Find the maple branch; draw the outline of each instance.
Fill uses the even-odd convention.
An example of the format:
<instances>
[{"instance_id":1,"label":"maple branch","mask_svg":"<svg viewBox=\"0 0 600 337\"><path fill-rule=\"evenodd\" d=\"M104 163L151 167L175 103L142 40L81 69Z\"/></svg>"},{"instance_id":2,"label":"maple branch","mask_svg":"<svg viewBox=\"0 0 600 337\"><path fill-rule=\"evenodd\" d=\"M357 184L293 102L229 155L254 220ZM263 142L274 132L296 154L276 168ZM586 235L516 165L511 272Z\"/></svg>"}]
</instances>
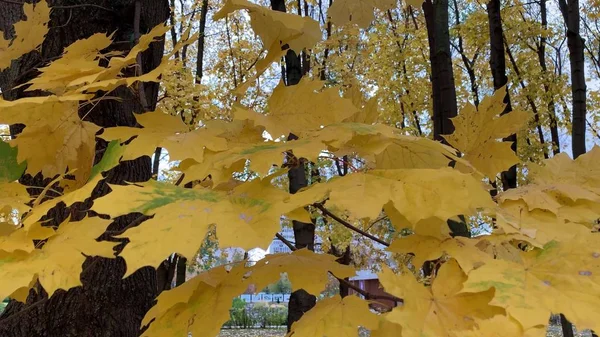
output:
<instances>
[{"instance_id":1,"label":"maple branch","mask_svg":"<svg viewBox=\"0 0 600 337\"><path fill-rule=\"evenodd\" d=\"M293 244L279 233L275 233L277 234L275 236L280 240L292 251L296 251L297 249L294 244Z\"/></svg>"},{"instance_id":2,"label":"maple branch","mask_svg":"<svg viewBox=\"0 0 600 337\"><path fill-rule=\"evenodd\" d=\"M358 228L352 225L346 221L342 219L328 210L321 204L316 203L312 205L323 212L322 213L330 217L338 222L344 226L362 235L387 247L389 247L390 244L383 240Z\"/></svg>"},{"instance_id":3,"label":"maple branch","mask_svg":"<svg viewBox=\"0 0 600 337\"><path fill-rule=\"evenodd\" d=\"M352 283L344 279L336 277L332 272L328 272L333 276L342 284L352 289L358 293L365 297L365 299L369 300L373 299L374 300L378 299L394 301L395 302L402 302L403 304L403 299L391 295L377 294L373 294L369 292L358 287Z\"/></svg>"},{"instance_id":4,"label":"maple branch","mask_svg":"<svg viewBox=\"0 0 600 337\"><path fill-rule=\"evenodd\" d=\"M599 140L600 138L600 134L589 121L586 117L586 121L592 132L593 131L596 135Z\"/></svg>"}]
</instances>

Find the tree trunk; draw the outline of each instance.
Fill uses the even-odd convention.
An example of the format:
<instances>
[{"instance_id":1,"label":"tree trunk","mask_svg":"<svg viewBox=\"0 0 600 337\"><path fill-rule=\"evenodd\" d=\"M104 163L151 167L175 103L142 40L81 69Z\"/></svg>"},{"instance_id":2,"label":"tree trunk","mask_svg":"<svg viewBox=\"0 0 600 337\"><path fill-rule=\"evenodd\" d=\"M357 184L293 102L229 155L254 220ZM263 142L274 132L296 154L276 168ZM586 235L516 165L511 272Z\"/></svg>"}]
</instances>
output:
<instances>
[{"instance_id":1,"label":"tree trunk","mask_svg":"<svg viewBox=\"0 0 600 337\"><path fill-rule=\"evenodd\" d=\"M506 85L508 81L506 74L506 65L504 45L504 38L501 18L500 5L500 0L490 0L487 5L490 39L490 65L493 77L494 90L497 90ZM504 190L517 187L517 168L514 164L509 170L501 173L501 178ZM507 105L501 115L506 114L512 110L508 89L503 102ZM510 135L503 140L512 142L511 149L516 152L517 145L516 142L516 135Z\"/></svg>"},{"instance_id":2,"label":"tree trunk","mask_svg":"<svg viewBox=\"0 0 600 337\"><path fill-rule=\"evenodd\" d=\"M543 86L544 86L544 90L549 99L547 107L549 116L553 155L556 155L560 153L560 142L558 133L558 129L556 113L556 106L553 95L550 95L550 87L546 77ZM546 63L546 36L541 35L537 53L540 66L544 75L548 77L548 73ZM541 22L543 29L547 29L548 24L547 19L547 8L546 4L547 0L540 0L540 6Z\"/></svg>"},{"instance_id":3,"label":"tree trunk","mask_svg":"<svg viewBox=\"0 0 600 337\"><path fill-rule=\"evenodd\" d=\"M0 337L53 336L111 336L138 337L141 319L153 304L158 292L156 269L150 267L142 268L125 279L121 279L127 269L123 258L110 259L95 257L85 259L81 276L82 285L65 291L59 290L50 299L40 287L38 292L31 290L26 303L11 302L0 319ZM109 33L115 32L115 41L129 41L133 33L134 0L103 0L93 3L107 9L95 7L57 8L52 11L49 32L40 53L30 53L13 62L10 68L0 73L0 85L5 99L13 100L22 97L35 95L40 93L26 93L21 89L11 89L29 80L36 74L32 69L42 66L44 62L60 55L65 47L76 41L98 32ZM151 161L149 155L130 161L126 161L108 172L105 179L95 189L90 199L68 208L60 205L51 210L47 216L50 224L56 226L70 215L72 221L81 220L85 215L94 216L95 212L81 212L91 207L93 200L110 192L107 183L116 184L145 181L151 178ZM99 102L86 119L100 126L135 126L134 111L143 111L139 101L129 89L119 88L110 94L122 99ZM166 1L143 0L140 14L140 29L145 32L168 18L169 8ZM5 32L12 32L11 26L22 17L22 6L15 4L4 4L0 15L0 28ZM155 42L142 56L142 71L147 72L159 64L163 53L163 42ZM135 221L139 222L141 214L131 214L114 219L107 231L120 231ZM145 97L150 107L155 107L158 90L158 84L148 83L144 86ZM52 178L43 179L39 174L34 177L25 174L20 181L26 185L45 186ZM97 143L97 154L96 161L100 159L107 143L99 139ZM65 1L49 1L50 6L72 4ZM119 50L129 50L133 45L115 44ZM105 233L100 239L115 241ZM12 126L12 132L17 133L23 128ZM87 112L82 110L80 116Z\"/></svg>"},{"instance_id":4,"label":"tree trunk","mask_svg":"<svg viewBox=\"0 0 600 337\"><path fill-rule=\"evenodd\" d=\"M293 323L301 318L304 313L312 308L316 303L316 297L301 289L291 293L288 309L287 328L289 332ZM288 173L289 183L289 193L294 194L302 188L308 186L308 181L306 175L306 161L302 158L297 158L292 155L290 159L293 162ZM306 248L314 252L314 239L315 227L313 223L305 223L294 220L293 226L295 241L295 245L297 249ZM285 84L289 86L298 84L302 77L302 72L301 59L294 51L288 50L285 59ZM284 0L271 0L271 5L272 9L277 11L286 12L286 9ZM290 134L287 140L297 139L297 136Z\"/></svg>"},{"instance_id":5,"label":"tree trunk","mask_svg":"<svg viewBox=\"0 0 600 337\"><path fill-rule=\"evenodd\" d=\"M450 42L448 25L449 9L449 4L447 0L439 0L434 3L430 0L426 0L423 4L423 9L425 17L428 36L431 70L430 76L432 84L433 106L433 118L434 130L433 139L448 144L442 136L443 135L454 133L454 127L450 118L457 116L457 104L450 48ZM470 232L465 222L459 222L448 220L448 225L454 236L459 236L470 237Z\"/></svg>"},{"instance_id":6,"label":"tree trunk","mask_svg":"<svg viewBox=\"0 0 600 337\"><path fill-rule=\"evenodd\" d=\"M454 127L450 118L457 116L457 109L456 94L450 48L450 44L448 22L448 0L436 0L435 3L430 0L426 0L423 4L423 10L425 15L430 52L432 90L433 96L433 133L434 139L447 144L441 135L447 135L453 133Z\"/></svg>"},{"instance_id":7,"label":"tree trunk","mask_svg":"<svg viewBox=\"0 0 600 337\"><path fill-rule=\"evenodd\" d=\"M198 51L196 66L196 83L200 85L203 74L203 62L204 56L205 38L205 34L206 20L208 8L208 0L202 0L199 28Z\"/></svg>"},{"instance_id":8,"label":"tree trunk","mask_svg":"<svg viewBox=\"0 0 600 337\"><path fill-rule=\"evenodd\" d=\"M585 136L586 128L586 88L584 64L584 42L580 34L580 23L579 0L559 0L559 5L564 21L566 28L567 43L569 50L569 56L571 76L572 98L572 147L573 157L576 158L586 152Z\"/></svg>"}]
</instances>

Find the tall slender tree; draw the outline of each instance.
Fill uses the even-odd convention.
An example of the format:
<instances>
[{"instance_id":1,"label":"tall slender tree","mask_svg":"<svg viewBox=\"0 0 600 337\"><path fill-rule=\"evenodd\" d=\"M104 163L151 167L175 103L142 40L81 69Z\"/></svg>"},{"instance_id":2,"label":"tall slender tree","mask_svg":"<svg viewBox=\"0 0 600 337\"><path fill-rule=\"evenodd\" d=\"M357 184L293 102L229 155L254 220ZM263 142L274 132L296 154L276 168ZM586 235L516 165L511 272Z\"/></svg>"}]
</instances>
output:
<instances>
[{"instance_id":1,"label":"tall slender tree","mask_svg":"<svg viewBox=\"0 0 600 337\"><path fill-rule=\"evenodd\" d=\"M507 85L508 81L506 74L506 62L504 44L504 37L501 14L500 0L490 0L487 4L487 11L489 23L490 45L490 66L493 77L494 90L497 90ZM504 191L511 188L516 188L517 184L517 167L514 165L507 170L501 173L501 178ZM502 115L512 111L510 97L507 89L504 101L506 105ZM504 140L512 142L511 149L516 152L517 143L516 135L510 135Z\"/></svg>"},{"instance_id":2,"label":"tall slender tree","mask_svg":"<svg viewBox=\"0 0 600 337\"><path fill-rule=\"evenodd\" d=\"M559 7L564 21L569 52L572 99L572 147L573 157L576 158L586 152L585 136L586 130L586 93L587 89L585 79L584 48L584 42L580 34L580 13L579 0L559 0Z\"/></svg>"}]
</instances>

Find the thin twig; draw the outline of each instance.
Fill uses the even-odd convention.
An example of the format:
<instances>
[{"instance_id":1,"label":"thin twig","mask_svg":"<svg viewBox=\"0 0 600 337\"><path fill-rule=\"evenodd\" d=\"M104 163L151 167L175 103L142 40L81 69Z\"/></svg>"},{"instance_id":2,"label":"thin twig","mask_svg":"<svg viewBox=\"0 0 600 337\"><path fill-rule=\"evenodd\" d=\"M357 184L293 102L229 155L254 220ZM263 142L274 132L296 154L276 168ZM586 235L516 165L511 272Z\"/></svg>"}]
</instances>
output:
<instances>
[{"instance_id":1,"label":"thin twig","mask_svg":"<svg viewBox=\"0 0 600 337\"><path fill-rule=\"evenodd\" d=\"M323 214L327 215L341 224L346 227L362 235L387 247L389 247L390 244L383 240L358 228L354 226L332 213L320 204L316 203L312 205L317 208L323 212Z\"/></svg>"},{"instance_id":2,"label":"thin twig","mask_svg":"<svg viewBox=\"0 0 600 337\"><path fill-rule=\"evenodd\" d=\"M586 121L591 130L595 133L597 138L600 139L600 134L589 121L586 117Z\"/></svg>"},{"instance_id":3,"label":"thin twig","mask_svg":"<svg viewBox=\"0 0 600 337\"><path fill-rule=\"evenodd\" d=\"M279 233L276 233L276 237L284 243L290 250L294 251L298 250L297 249L294 244L293 244Z\"/></svg>"},{"instance_id":4,"label":"thin twig","mask_svg":"<svg viewBox=\"0 0 600 337\"><path fill-rule=\"evenodd\" d=\"M367 291L360 288L348 281L344 279L339 278L335 278L341 283L339 284L343 284L349 288L353 289L355 291L365 297L366 300L372 299L376 300L377 299L388 300L396 302L400 302L403 303L403 299L390 295L377 294L373 294ZM331 272L329 273L335 277L336 276Z\"/></svg>"}]
</instances>

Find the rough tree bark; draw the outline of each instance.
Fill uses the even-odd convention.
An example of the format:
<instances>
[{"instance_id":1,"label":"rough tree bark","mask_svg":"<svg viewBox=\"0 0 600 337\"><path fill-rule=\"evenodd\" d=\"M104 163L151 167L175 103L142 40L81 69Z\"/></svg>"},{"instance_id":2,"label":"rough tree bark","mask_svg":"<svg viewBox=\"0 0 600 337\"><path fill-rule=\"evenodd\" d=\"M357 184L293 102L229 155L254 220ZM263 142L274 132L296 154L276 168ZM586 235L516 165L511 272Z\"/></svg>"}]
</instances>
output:
<instances>
[{"instance_id":1,"label":"rough tree bark","mask_svg":"<svg viewBox=\"0 0 600 337\"><path fill-rule=\"evenodd\" d=\"M509 82L506 75L506 63L504 45L504 39L500 8L500 0L490 0L487 5L490 37L490 65L493 77L494 90L498 90ZM515 164L509 170L501 173L501 178L504 190L517 187L517 169ZM508 89L503 102L507 105L502 113L502 115L512 111ZM512 142L511 149L516 152L517 143L516 135L510 135L503 140Z\"/></svg>"},{"instance_id":2,"label":"rough tree bark","mask_svg":"<svg viewBox=\"0 0 600 337\"><path fill-rule=\"evenodd\" d=\"M12 301L0 318L0 337L51 336L115 336L138 337L141 319L152 305L161 285L157 285L157 271L151 267L142 268L126 279L122 279L126 269L125 261L121 259L96 258L86 258L81 276L82 285L65 291L59 290L51 298L38 286L38 292L32 290L25 304ZM134 0L100 0L93 3L104 8L81 5L75 7L54 9L51 16L49 33L40 52L32 52L13 62L10 68L0 73L0 88L5 99L12 100L27 96L39 95L39 92L27 93L12 88L31 79L36 74L35 69L60 54L65 47L79 39L85 38L97 32L111 33L116 31L115 41L129 41L133 33ZM95 216L95 212L81 212L91 207L94 199L111 191L106 183L121 184L125 181L136 182L151 179L151 157L145 156L132 161L125 161L107 173L104 180L96 187L91 197L82 203L67 207L60 205L51 210L47 216L50 225L59 225L69 214L72 221L80 220L85 216ZM103 127L136 125L133 113L143 111L137 92L120 88L111 94L119 97L122 101L113 100L100 102L86 118ZM168 18L169 10L167 1L143 0L140 16L140 28L145 32ZM21 19L23 6L5 3L0 13L0 27L8 38L12 33L12 24ZM130 214L115 219L100 239L115 241L108 233L118 232L132 223L141 223L145 217L140 214ZM159 65L163 52L163 42L155 42L142 56L142 70L146 72ZM146 84L143 89L146 100L151 107L155 106L158 89L158 84ZM35 176L25 175L20 179L25 185L44 186L49 183L50 178L43 179L39 174ZM107 142L97 139L97 160L101 159ZM74 5L73 1L49 0L49 6L65 6ZM127 50L133 45L125 43L114 43L114 49ZM23 129L22 125L11 126L11 134L16 134ZM82 109L80 117L87 112Z\"/></svg>"},{"instance_id":3,"label":"rough tree bark","mask_svg":"<svg viewBox=\"0 0 600 337\"><path fill-rule=\"evenodd\" d=\"M569 56L571 76L572 100L572 147L573 157L576 158L586 152L585 136L586 128L586 88L585 75L584 52L584 41L580 34L580 23L579 0L559 0L559 6L566 28L567 43L569 51Z\"/></svg>"}]
</instances>

